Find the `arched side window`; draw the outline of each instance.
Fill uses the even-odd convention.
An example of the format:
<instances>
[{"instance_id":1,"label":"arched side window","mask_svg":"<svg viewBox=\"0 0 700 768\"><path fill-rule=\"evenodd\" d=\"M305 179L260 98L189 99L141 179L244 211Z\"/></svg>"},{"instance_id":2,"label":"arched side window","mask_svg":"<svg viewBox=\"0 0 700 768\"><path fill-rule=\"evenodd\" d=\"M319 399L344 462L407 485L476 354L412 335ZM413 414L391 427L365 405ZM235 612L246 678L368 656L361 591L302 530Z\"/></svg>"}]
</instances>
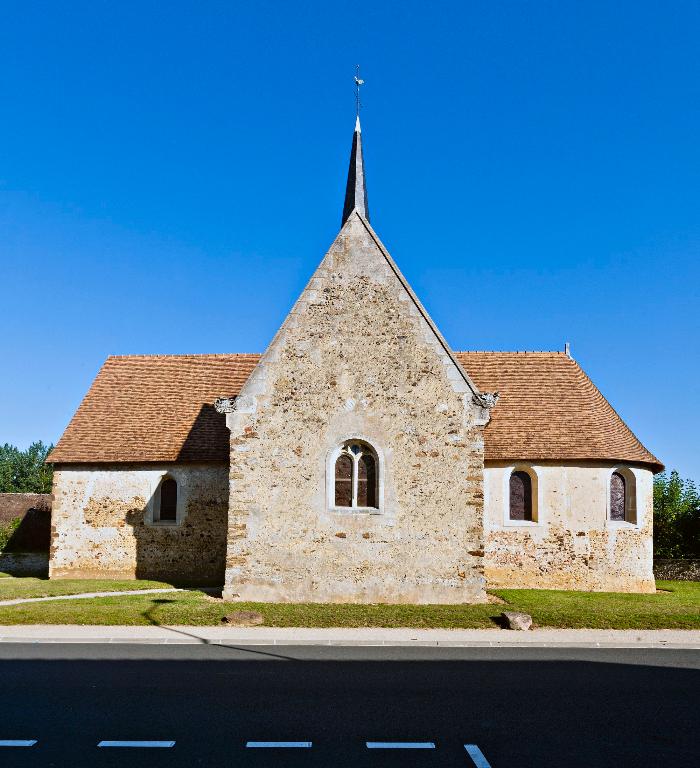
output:
<instances>
[{"instance_id":1,"label":"arched side window","mask_svg":"<svg viewBox=\"0 0 700 768\"><path fill-rule=\"evenodd\" d=\"M637 524L636 496L636 481L634 473L628 467L616 467L610 476L609 484L608 517L611 522L624 522Z\"/></svg>"},{"instance_id":2,"label":"arched side window","mask_svg":"<svg viewBox=\"0 0 700 768\"><path fill-rule=\"evenodd\" d=\"M334 464L334 485L332 497L336 507L344 507L362 509L378 509L378 480L378 461L376 453L367 443L351 440L343 444Z\"/></svg>"},{"instance_id":3,"label":"arched side window","mask_svg":"<svg viewBox=\"0 0 700 768\"><path fill-rule=\"evenodd\" d=\"M624 477L618 472L613 472L610 482L610 519L614 521L625 521L626 517L626 485Z\"/></svg>"},{"instance_id":4,"label":"arched side window","mask_svg":"<svg viewBox=\"0 0 700 768\"><path fill-rule=\"evenodd\" d=\"M177 518L177 500L178 490L176 481L169 477L162 480L159 490L155 520L161 522L176 522Z\"/></svg>"},{"instance_id":5,"label":"arched side window","mask_svg":"<svg viewBox=\"0 0 700 768\"><path fill-rule=\"evenodd\" d=\"M509 504L509 516L510 520L523 521L533 521L533 498L532 479L528 472L522 471L513 471L510 476L509 491L510 489Z\"/></svg>"}]
</instances>

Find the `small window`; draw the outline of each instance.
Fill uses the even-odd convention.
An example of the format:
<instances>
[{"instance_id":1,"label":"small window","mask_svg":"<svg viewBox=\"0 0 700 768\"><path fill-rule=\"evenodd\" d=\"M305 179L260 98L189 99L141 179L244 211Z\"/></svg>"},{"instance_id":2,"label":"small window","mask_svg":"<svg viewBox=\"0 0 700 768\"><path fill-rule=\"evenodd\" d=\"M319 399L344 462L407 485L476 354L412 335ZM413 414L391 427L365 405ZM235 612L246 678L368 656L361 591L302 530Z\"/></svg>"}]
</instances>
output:
<instances>
[{"instance_id":1,"label":"small window","mask_svg":"<svg viewBox=\"0 0 700 768\"><path fill-rule=\"evenodd\" d=\"M627 499L627 490L625 478L618 472L613 472L610 482L610 519L613 521L626 521Z\"/></svg>"},{"instance_id":2,"label":"small window","mask_svg":"<svg viewBox=\"0 0 700 768\"><path fill-rule=\"evenodd\" d=\"M177 495L178 491L176 481L171 478L167 478L161 483L158 503L157 520L161 522L176 522L177 516Z\"/></svg>"},{"instance_id":3,"label":"small window","mask_svg":"<svg viewBox=\"0 0 700 768\"><path fill-rule=\"evenodd\" d=\"M344 507L364 509L378 509L378 469L377 456L371 447L365 443L354 441L349 441L343 445L335 462L334 473L334 491L332 496L336 507Z\"/></svg>"},{"instance_id":4,"label":"small window","mask_svg":"<svg viewBox=\"0 0 700 768\"><path fill-rule=\"evenodd\" d=\"M514 471L510 477L510 512L509 516L511 520L522 521L533 521L532 479L528 473L524 471Z\"/></svg>"}]
</instances>

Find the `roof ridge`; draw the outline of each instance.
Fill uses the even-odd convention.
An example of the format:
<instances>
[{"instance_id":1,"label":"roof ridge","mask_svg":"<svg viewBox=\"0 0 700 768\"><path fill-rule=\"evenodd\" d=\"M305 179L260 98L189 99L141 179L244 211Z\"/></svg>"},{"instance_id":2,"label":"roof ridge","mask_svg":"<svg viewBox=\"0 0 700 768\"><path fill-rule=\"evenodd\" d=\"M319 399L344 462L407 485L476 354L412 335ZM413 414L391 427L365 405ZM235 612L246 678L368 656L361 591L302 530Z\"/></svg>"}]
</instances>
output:
<instances>
[{"instance_id":1,"label":"roof ridge","mask_svg":"<svg viewBox=\"0 0 700 768\"><path fill-rule=\"evenodd\" d=\"M110 354L106 359L151 358L172 358L195 357L209 358L214 357L251 357L262 356L263 352L235 352L213 353L142 353ZM501 354L524 355L557 355L563 357L569 357L565 352L558 350L517 350L455 349L453 354Z\"/></svg>"},{"instance_id":2,"label":"roof ridge","mask_svg":"<svg viewBox=\"0 0 700 768\"><path fill-rule=\"evenodd\" d=\"M455 354L500 354L523 355L556 355L573 359L563 351L559 350L455 350Z\"/></svg>"},{"instance_id":3,"label":"roof ridge","mask_svg":"<svg viewBox=\"0 0 700 768\"><path fill-rule=\"evenodd\" d=\"M108 355L107 360L111 359L146 358L175 358L196 357L205 358L220 357L224 358L237 357L259 357L263 353L257 352L232 352L230 353L175 353L171 354L165 353L150 353L114 354Z\"/></svg>"}]
</instances>

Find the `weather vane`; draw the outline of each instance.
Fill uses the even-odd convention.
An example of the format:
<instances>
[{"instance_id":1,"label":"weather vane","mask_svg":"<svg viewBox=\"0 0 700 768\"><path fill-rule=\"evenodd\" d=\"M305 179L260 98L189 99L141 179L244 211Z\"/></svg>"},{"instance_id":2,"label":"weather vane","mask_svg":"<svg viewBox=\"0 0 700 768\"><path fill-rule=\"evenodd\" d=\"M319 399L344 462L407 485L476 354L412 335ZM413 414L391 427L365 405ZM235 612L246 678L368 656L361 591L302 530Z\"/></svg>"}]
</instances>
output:
<instances>
[{"instance_id":1,"label":"weather vane","mask_svg":"<svg viewBox=\"0 0 700 768\"><path fill-rule=\"evenodd\" d=\"M364 84L364 80L359 78L360 72L360 68L359 63L356 67L356 73L354 78L356 94L356 114L359 119L360 108L361 106L360 97L360 87Z\"/></svg>"}]
</instances>

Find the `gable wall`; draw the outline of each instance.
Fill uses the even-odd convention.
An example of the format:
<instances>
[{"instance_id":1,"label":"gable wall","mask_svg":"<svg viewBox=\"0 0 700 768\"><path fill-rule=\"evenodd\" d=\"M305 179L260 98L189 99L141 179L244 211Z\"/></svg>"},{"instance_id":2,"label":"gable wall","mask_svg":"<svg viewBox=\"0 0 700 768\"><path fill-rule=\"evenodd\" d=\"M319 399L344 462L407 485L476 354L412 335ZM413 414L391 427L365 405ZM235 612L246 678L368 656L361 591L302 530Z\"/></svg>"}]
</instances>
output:
<instances>
[{"instance_id":1,"label":"gable wall","mask_svg":"<svg viewBox=\"0 0 700 768\"><path fill-rule=\"evenodd\" d=\"M360 602L449 603L484 599L482 565L483 410L472 403L471 390L358 217L353 214L240 395L227 421L231 430L230 506L225 596L242 600ZM378 450L383 466L384 508L382 514L332 512L326 497L328 456L345 438L365 438Z\"/></svg>"}]
</instances>

